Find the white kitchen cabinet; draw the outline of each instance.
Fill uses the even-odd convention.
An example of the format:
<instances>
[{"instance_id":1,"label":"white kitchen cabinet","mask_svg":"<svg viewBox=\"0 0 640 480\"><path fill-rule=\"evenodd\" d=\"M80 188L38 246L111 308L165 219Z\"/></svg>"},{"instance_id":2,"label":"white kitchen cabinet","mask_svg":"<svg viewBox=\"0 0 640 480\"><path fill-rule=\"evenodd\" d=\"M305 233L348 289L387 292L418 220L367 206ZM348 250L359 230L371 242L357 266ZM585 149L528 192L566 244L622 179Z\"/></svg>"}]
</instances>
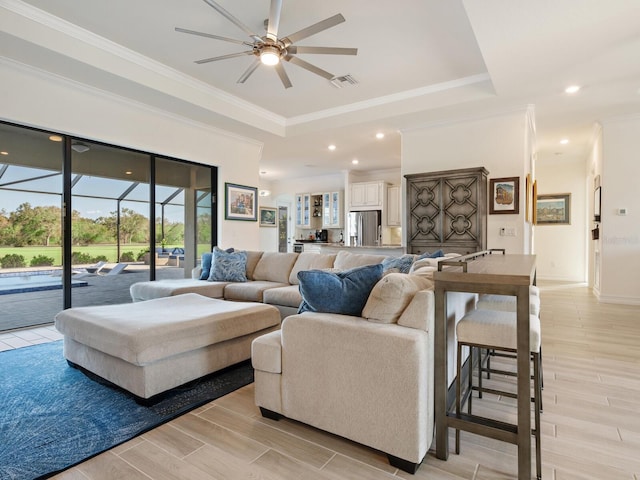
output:
<instances>
[{"instance_id":1,"label":"white kitchen cabinet","mask_svg":"<svg viewBox=\"0 0 640 480\"><path fill-rule=\"evenodd\" d=\"M351 209L357 209L363 207L367 209L382 209L383 203L383 192L384 182L376 181L378 182L360 182L351 184L351 190L350 203Z\"/></svg>"},{"instance_id":2,"label":"white kitchen cabinet","mask_svg":"<svg viewBox=\"0 0 640 480\"><path fill-rule=\"evenodd\" d=\"M401 187L398 185L389 185L387 188L386 211L386 222L387 226L401 226Z\"/></svg>"},{"instance_id":3,"label":"white kitchen cabinet","mask_svg":"<svg viewBox=\"0 0 640 480\"><path fill-rule=\"evenodd\" d=\"M333 192L325 192L322 196L322 229L333 228L342 228L343 224L343 196L342 191L337 191Z\"/></svg>"},{"instance_id":4,"label":"white kitchen cabinet","mask_svg":"<svg viewBox=\"0 0 640 480\"><path fill-rule=\"evenodd\" d=\"M296 228L311 228L311 195L308 193L301 194L295 194L295 224Z\"/></svg>"}]
</instances>

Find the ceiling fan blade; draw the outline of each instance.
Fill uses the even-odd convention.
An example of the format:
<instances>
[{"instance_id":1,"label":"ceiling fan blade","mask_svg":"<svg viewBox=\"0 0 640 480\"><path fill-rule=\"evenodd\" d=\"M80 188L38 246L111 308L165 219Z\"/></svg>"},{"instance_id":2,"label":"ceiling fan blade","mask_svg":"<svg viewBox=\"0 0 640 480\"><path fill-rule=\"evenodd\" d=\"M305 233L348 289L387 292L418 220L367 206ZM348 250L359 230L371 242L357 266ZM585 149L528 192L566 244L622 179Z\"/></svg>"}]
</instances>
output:
<instances>
[{"instance_id":1,"label":"ceiling fan blade","mask_svg":"<svg viewBox=\"0 0 640 480\"><path fill-rule=\"evenodd\" d=\"M254 62L249 66L237 81L237 83L244 83L256 69L260 66L261 62L259 58L256 58Z\"/></svg>"},{"instance_id":2,"label":"ceiling fan blade","mask_svg":"<svg viewBox=\"0 0 640 480\"><path fill-rule=\"evenodd\" d=\"M322 54L345 55L357 55L357 48L324 47L302 46L295 46L293 45L289 47L288 46L287 51L292 54Z\"/></svg>"},{"instance_id":3,"label":"ceiling fan blade","mask_svg":"<svg viewBox=\"0 0 640 480\"><path fill-rule=\"evenodd\" d=\"M290 45L300 40L308 37L339 24L345 21L345 18L340 13L335 15L301 30L285 37L281 39L286 45ZM204 0L209 1L211 0Z\"/></svg>"},{"instance_id":4,"label":"ceiling fan blade","mask_svg":"<svg viewBox=\"0 0 640 480\"><path fill-rule=\"evenodd\" d=\"M261 41L261 38L256 34L246 25L214 1L212 0L202 0L209 5L230 21L233 23L250 36L256 40Z\"/></svg>"},{"instance_id":5,"label":"ceiling fan blade","mask_svg":"<svg viewBox=\"0 0 640 480\"><path fill-rule=\"evenodd\" d=\"M227 59L234 58L242 56L249 55L253 54L253 51L247 51L243 52L235 53L204 59L195 61L194 63L201 64Z\"/></svg>"},{"instance_id":6,"label":"ceiling fan blade","mask_svg":"<svg viewBox=\"0 0 640 480\"><path fill-rule=\"evenodd\" d=\"M175 31L204 37L220 40L233 43L238 44L244 45L252 47L253 45L252 43L244 41L234 39L197 31L190 30L178 27L175 27Z\"/></svg>"},{"instance_id":7,"label":"ceiling fan blade","mask_svg":"<svg viewBox=\"0 0 640 480\"><path fill-rule=\"evenodd\" d=\"M329 80L331 80L336 76L311 64L297 57L291 56L290 54L283 58L287 61L318 75L323 77Z\"/></svg>"},{"instance_id":8,"label":"ceiling fan blade","mask_svg":"<svg viewBox=\"0 0 640 480\"><path fill-rule=\"evenodd\" d=\"M285 88L286 89L292 87L292 84L281 62L275 65L275 69L278 74L282 83Z\"/></svg>"},{"instance_id":9,"label":"ceiling fan blade","mask_svg":"<svg viewBox=\"0 0 640 480\"><path fill-rule=\"evenodd\" d=\"M273 40L273 41L277 41L277 35L279 27L279 23L281 15L282 0L271 0L269 16L268 20L267 33L267 37Z\"/></svg>"}]
</instances>

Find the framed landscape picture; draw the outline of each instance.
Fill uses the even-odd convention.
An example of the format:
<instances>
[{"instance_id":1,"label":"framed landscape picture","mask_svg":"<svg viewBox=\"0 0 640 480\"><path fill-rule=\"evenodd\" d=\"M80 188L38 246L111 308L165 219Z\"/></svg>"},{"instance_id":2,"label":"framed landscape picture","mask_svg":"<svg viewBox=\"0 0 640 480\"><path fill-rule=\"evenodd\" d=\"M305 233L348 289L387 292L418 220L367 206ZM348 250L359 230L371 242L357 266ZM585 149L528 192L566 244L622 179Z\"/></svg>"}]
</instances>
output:
<instances>
[{"instance_id":1,"label":"framed landscape picture","mask_svg":"<svg viewBox=\"0 0 640 480\"><path fill-rule=\"evenodd\" d=\"M276 227L276 209L269 207L259 207L259 227Z\"/></svg>"},{"instance_id":2,"label":"framed landscape picture","mask_svg":"<svg viewBox=\"0 0 640 480\"><path fill-rule=\"evenodd\" d=\"M225 183L225 220L236 220L257 221L257 188L229 183Z\"/></svg>"},{"instance_id":3,"label":"framed landscape picture","mask_svg":"<svg viewBox=\"0 0 640 480\"><path fill-rule=\"evenodd\" d=\"M489 214L519 214L519 177L511 177L509 178L499 178L490 180L490 191Z\"/></svg>"},{"instance_id":4,"label":"framed landscape picture","mask_svg":"<svg viewBox=\"0 0 640 480\"><path fill-rule=\"evenodd\" d=\"M566 225L570 224L570 209L571 193L559 194L538 195L536 202L536 219L538 225Z\"/></svg>"}]
</instances>

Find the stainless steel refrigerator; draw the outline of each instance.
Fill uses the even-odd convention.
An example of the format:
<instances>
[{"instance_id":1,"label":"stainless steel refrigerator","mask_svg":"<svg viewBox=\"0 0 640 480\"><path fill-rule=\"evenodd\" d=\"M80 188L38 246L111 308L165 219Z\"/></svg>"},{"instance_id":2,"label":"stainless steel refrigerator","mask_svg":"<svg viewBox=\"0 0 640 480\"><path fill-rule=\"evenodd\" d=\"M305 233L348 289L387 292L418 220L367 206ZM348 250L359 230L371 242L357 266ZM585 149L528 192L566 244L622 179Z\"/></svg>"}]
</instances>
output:
<instances>
[{"instance_id":1,"label":"stainless steel refrigerator","mask_svg":"<svg viewBox=\"0 0 640 480\"><path fill-rule=\"evenodd\" d=\"M349 212L348 220L349 236L349 246L379 246L381 242L381 210L371 210L369 211L353 211Z\"/></svg>"}]
</instances>

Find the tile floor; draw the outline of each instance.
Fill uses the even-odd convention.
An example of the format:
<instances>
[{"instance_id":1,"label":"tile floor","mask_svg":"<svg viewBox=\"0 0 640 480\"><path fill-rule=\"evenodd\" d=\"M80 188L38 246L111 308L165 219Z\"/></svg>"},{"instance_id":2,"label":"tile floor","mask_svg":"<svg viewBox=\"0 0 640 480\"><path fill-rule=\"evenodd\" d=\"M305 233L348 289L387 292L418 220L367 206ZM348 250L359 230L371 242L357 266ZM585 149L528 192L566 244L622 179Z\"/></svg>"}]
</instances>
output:
<instances>
[{"instance_id":1,"label":"tile floor","mask_svg":"<svg viewBox=\"0 0 640 480\"><path fill-rule=\"evenodd\" d=\"M53 324L30 328L13 330L0 332L0 351L9 350L58 340L63 338L62 334L56 330Z\"/></svg>"}]
</instances>

